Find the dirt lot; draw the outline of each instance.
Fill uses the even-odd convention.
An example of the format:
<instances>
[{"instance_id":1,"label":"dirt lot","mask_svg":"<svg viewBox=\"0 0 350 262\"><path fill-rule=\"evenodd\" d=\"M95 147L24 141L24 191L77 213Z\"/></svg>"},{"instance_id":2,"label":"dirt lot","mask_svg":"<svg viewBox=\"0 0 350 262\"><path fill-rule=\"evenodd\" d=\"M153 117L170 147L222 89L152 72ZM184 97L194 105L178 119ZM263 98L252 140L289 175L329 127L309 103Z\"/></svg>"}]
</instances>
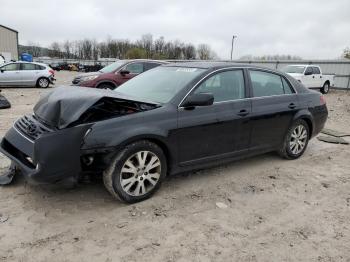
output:
<instances>
[{"instance_id":1,"label":"dirt lot","mask_svg":"<svg viewBox=\"0 0 350 262\"><path fill-rule=\"evenodd\" d=\"M287 161L272 153L214 168L168 178L158 193L152 199L133 205L126 205L114 200L105 190L102 183L84 183L74 190L65 189L55 186L32 186L21 180L10 186L0 188L0 261L201 261L350 261L350 146L329 144L313 139L303 157L294 161ZM4 135L15 119L30 111L41 94L50 90L7 88L2 93L14 104L10 110L0 110L0 137ZM332 91L326 97L330 113L326 127L349 132L350 116L350 92ZM58 84L69 83L73 73L58 72ZM10 162L0 155L0 174ZM218 208L217 202L223 203L228 207Z\"/></svg>"}]
</instances>

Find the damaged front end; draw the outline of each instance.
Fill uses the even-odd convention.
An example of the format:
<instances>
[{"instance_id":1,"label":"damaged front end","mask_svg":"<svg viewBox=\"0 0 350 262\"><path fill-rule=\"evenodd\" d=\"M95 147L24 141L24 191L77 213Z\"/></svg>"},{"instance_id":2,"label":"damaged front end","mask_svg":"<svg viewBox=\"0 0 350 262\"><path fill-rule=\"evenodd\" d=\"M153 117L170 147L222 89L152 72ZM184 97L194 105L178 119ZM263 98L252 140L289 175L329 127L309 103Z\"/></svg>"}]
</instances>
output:
<instances>
[{"instance_id":1,"label":"damaged front end","mask_svg":"<svg viewBox=\"0 0 350 262\"><path fill-rule=\"evenodd\" d=\"M158 107L152 103L131 100L121 96L112 91L104 91L85 88L70 88L64 87L56 89L38 102L34 109L34 114L30 116L24 116L17 120L1 141L0 151L13 161L14 170L18 170L30 181L36 183L56 183L66 181L77 182L83 172L97 172L106 167L112 154L115 152L115 148L102 148L97 140L93 149L82 149L84 138L91 130L96 122L149 110Z\"/></svg>"}]
</instances>

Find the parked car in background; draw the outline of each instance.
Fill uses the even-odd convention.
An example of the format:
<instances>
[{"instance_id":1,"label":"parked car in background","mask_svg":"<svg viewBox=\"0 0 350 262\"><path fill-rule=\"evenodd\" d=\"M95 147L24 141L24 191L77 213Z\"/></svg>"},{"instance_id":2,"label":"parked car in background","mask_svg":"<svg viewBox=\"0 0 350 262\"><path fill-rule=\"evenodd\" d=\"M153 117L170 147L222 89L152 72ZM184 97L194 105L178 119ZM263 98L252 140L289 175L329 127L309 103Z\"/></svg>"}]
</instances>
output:
<instances>
[{"instance_id":1,"label":"parked car in background","mask_svg":"<svg viewBox=\"0 0 350 262\"><path fill-rule=\"evenodd\" d=\"M328 112L323 95L308 89L288 75L272 70L246 65L231 63L199 62L192 62L159 66L125 83L113 91L79 87L75 88L67 87L56 88L34 106L34 114L25 116L17 120L1 141L0 151L13 161L14 170L20 172L30 181L40 183L74 182L89 174L94 173L102 176L107 190L115 197L130 203L143 200L151 196L160 186L166 175L210 166L225 162L271 151L278 151L281 156L288 159L297 159L304 153L310 139L321 131L326 121ZM10 183L16 172L11 172L4 183Z\"/></svg>"},{"instance_id":2,"label":"parked car in background","mask_svg":"<svg viewBox=\"0 0 350 262\"><path fill-rule=\"evenodd\" d=\"M282 70L282 71L290 75L303 84L305 87L313 89L319 89L323 94L327 94L329 91L330 87L334 87L334 75L326 75L322 74L321 68L319 66L315 65L290 65L286 67Z\"/></svg>"},{"instance_id":3,"label":"parked car in background","mask_svg":"<svg viewBox=\"0 0 350 262\"><path fill-rule=\"evenodd\" d=\"M20 61L7 63L0 65L0 86L24 86L46 88L55 81L54 74L54 70L47 65L40 63L35 63L29 62Z\"/></svg>"},{"instance_id":4,"label":"parked car in background","mask_svg":"<svg viewBox=\"0 0 350 262\"><path fill-rule=\"evenodd\" d=\"M82 74L75 77L72 82L73 85L103 89L114 89L123 83L129 80L137 75L142 73L148 70L166 63L168 63L164 61L152 60L140 60L120 60L109 65L101 69L97 72L94 72Z\"/></svg>"}]
</instances>

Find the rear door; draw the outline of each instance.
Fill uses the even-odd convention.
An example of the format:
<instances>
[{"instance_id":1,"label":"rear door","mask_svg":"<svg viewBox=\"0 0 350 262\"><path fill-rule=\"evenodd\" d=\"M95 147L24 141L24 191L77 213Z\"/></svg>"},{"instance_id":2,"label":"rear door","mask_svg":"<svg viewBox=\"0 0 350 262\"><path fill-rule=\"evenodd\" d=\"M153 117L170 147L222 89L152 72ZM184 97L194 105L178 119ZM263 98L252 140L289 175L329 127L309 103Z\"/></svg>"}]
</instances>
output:
<instances>
[{"instance_id":1,"label":"rear door","mask_svg":"<svg viewBox=\"0 0 350 262\"><path fill-rule=\"evenodd\" d=\"M5 86L10 86L21 85L21 80L22 80L20 72L20 64L18 63L11 63L0 67L0 85Z\"/></svg>"},{"instance_id":2,"label":"rear door","mask_svg":"<svg viewBox=\"0 0 350 262\"><path fill-rule=\"evenodd\" d=\"M250 99L246 99L246 90L243 69L220 71L202 81L192 93L211 93L214 97L214 104L210 106L205 106L188 109L180 106L178 110L178 130L176 131L178 144L178 158L181 165L194 164L207 161L228 157L248 151L250 138L250 121L251 103Z\"/></svg>"},{"instance_id":3,"label":"rear door","mask_svg":"<svg viewBox=\"0 0 350 262\"><path fill-rule=\"evenodd\" d=\"M252 95L252 111L251 118L252 124L251 147L252 150L266 150L280 146L283 140L287 130L293 118L299 107L299 103L296 95L288 80L282 76L268 71L258 70L249 70Z\"/></svg>"},{"instance_id":4,"label":"rear door","mask_svg":"<svg viewBox=\"0 0 350 262\"><path fill-rule=\"evenodd\" d=\"M312 67L313 69L313 87L318 88L319 88L323 85L323 81L321 72L319 68L320 67Z\"/></svg>"},{"instance_id":5,"label":"rear door","mask_svg":"<svg viewBox=\"0 0 350 262\"><path fill-rule=\"evenodd\" d=\"M21 63L21 69L22 81L23 85L30 85L34 86L36 84L36 80L38 79L40 72L39 68L34 64L28 63Z\"/></svg>"}]
</instances>

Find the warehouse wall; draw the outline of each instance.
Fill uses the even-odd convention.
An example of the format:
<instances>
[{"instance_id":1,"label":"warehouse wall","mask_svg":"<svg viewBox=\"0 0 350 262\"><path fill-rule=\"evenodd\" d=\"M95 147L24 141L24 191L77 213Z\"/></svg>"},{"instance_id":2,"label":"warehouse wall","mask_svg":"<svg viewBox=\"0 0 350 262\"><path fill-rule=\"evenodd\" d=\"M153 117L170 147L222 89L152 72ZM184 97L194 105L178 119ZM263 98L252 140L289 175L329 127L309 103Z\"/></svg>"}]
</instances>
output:
<instances>
[{"instance_id":1,"label":"warehouse wall","mask_svg":"<svg viewBox=\"0 0 350 262\"><path fill-rule=\"evenodd\" d=\"M4 27L0 26L0 53L10 53L11 55L11 59L13 59L17 60L18 58L18 38L17 33L8 29Z\"/></svg>"}]
</instances>

